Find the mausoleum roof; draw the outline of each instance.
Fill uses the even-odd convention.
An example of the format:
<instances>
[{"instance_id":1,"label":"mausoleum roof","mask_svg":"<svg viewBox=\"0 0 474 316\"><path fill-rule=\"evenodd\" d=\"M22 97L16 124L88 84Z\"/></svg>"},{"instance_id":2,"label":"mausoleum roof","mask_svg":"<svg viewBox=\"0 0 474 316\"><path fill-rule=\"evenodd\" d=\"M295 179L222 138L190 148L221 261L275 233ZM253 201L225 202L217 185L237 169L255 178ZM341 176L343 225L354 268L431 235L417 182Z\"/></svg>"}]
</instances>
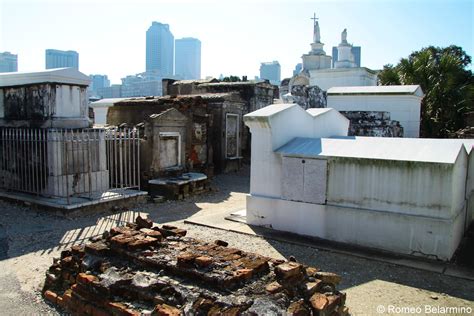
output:
<instances>
[{"instance_id":1,"label":"mausoleum roof","mask_svg":"<svg viewBox=\"0 0 474 316\"><path fill-rule=\"evenodd\" d=\"M268 106L267 106L257 110L245 115L245 117L269 117L293 107L298 106L297 104L273 104Z\"/></svg>"},{"instance_id":2,"label":"mausoleum roof","mask_svg":"<svg viewBox=\"0 0 474 316\"><path fill-rule=\"evenodd\" d=\"M35 72L24 72L2 73L0 75L0 87L6 87L45 83L59 83L84 86L88 86L91 81L89 77L73 68L57 68L55 69L51 69Z\"/></svg>"},{"instance_id":3,"label":"mausoleum roof","mask_svg":"<svg viewBox=\"0 0 474 316\"><path fill-rule=\"evenodd\" d=\"M329 88L327 92L328 96L331 95L415 95L421 97L424 95L419 85L391 85L389 86L357 86L335 87Z\"/></svg>"},{"instance_id":4,"label":"mausoleum roof","mask_svg":"<svg viewBox=\"0 0 474 316\"><path fill-rule=\"evenodd\" d=\"M129 98L106 98L93 102L91 102L90 106L94 108L97 107L108 107L112 106L116 103L124 100L131 99Z\"/></svg>"},{"instance_id":5,"label":"mausoleum roof","mask_svg":"<svg viewBox=\"0 0 474 316\"><path fill-rule=\"evenodd\" d=\"M432 163L454 164L460 152L463 148L469 148L468 153L474 144L474 140L452 139L436 139L402 138L364 137L354 136L347 136L343 137L319 138L295 138L274 151L284 156L290 156L314 158L319 157L339 157L359 159L370 159L385 160L406 161Z\"/></svg>"}]
</instances>

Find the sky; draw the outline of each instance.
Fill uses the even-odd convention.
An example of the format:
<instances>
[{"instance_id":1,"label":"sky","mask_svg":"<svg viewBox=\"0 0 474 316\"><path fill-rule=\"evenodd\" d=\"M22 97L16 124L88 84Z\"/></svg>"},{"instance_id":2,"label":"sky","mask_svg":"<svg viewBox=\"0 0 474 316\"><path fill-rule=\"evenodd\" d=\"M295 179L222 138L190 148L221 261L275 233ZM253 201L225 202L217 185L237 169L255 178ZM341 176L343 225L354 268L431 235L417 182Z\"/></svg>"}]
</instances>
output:
<instances>
[{"instance_id":1,"label":"sky","mask_svg":"<svg viewBox=\"0 0 474 316\"><path fill-rule=\"evenodd\" d=\"M259 74L260 62L278 60L282 68L282 78L289 77L302 55L309 52L312 40L313 24L312 18L314 11L319 19L322 40L326 54L331 55L332 47L338 45L343 28L347 28L349 42L361 48L361 65L373 69L381 69L386 63L394 64L414 51L430 45L444 47L454 44L462 47L470 57L474 55L473 19L474 9L473 0L335 0L329 1L271 0L193 0L82 0L0 0L0 52L8 51L18 55L18 71L34 71L45 69L45 49L76 50L79 54L79 70L86 74L107 74L113 83L120 83L120 78L145 71L145 39L146 31L153 21L169 24L175 39L192 36L202 41L202 77L225 75L247 75L250 79Z\"/></svg>"}]
</instances>

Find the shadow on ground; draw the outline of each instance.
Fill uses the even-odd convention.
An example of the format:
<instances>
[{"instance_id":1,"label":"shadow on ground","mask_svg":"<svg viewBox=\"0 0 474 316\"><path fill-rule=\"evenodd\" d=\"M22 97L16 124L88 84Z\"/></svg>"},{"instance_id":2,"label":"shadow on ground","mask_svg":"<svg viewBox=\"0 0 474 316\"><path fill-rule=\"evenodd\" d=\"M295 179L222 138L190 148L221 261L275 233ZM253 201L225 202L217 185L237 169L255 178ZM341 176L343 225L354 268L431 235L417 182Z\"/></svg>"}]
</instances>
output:
<instances>
[{"instance_id":1,"label":"shadow on ground","mask_svg":"<svg viewBox=\"0 0 474 316\"><path fill-rule=\"evenodd\" d=\"M123 225L128 222L133 222L139 214L144 214L157 223L163 223L184 220L202 210L197 204L202 203L218 204L227 200L232 192L245 192L249 186L249 168L247 167L238 172L216 176L213 180L211 186L211 191L180 201L170 201L158 204L147 203L128 208L124 208L113 211L111 207L101 210L75 212L71 214L59 214L47 210L0 200L0 210L2 214L0 221L0 260L11 258L32 252L41 251L41 255L47 255L54 251L64 250L74 244L85 242L91 237L100 235L113 227Z\"/></svg>"},{"instance_id":2,"label":"shadow on ground","mask_svg":"<svg viewBox=\"0 0 474 316\"><path fill-rule=\"evenodd\" d=\"M263 237L271 246L283 256L287 258L294 256L298 262L317 267L341 275L343 280L339 289L343 290L373 281L379 280L450 295L467 300L474 301L474 281L458 278L434 272L392 264L380 261L383 254L366 249L356 247L358 253L364 252L365 257L377 256L377 261L332 251L318 248L324 241L315 241L310 238L288 234L277 234L269 238ZM257 234L265 236L269 230L256 227L251 227ZM345 251L350 251L351 246L344 245ZM288 242L281 242L282 238ZM327 244L323 247L328 249ZM391 257L394 255L386 255Z\"/></svg>"}]
</instances>

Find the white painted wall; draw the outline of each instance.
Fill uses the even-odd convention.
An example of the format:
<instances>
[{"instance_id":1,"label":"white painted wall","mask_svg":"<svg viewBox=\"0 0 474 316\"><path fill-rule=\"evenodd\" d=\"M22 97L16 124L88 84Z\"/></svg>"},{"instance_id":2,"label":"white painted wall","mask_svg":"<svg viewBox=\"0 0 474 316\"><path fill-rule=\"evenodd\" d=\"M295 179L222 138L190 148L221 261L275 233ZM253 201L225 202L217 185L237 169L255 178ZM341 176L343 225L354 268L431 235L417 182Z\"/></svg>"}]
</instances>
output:
<instances>
[{"instance_id":1,"label":"white painted wall","mask_svg":"<svg viewBox=\"0 0 474 316\"><path fill-rule=\"evenodd\" d=\"M310 71L310 85L316 85L322 89L326 91L330 88L335 87L358 86L377 86L377 76L375 73L371 72L365 68L342 68L338 69L332 68L328 69L314 70Z\"/></svg>"},{"instance_id":2,"label":"white painted wall","mask_svg":"<svg viewBox=\"0 0 474 316\"><path fill-rule=\"evenodd\" d=\"M328 190L327 203L332 205L414 215L445 219L450 219L459 212L464 200L463 191L459 186L459 179L466 179L466 166L461 163L455 165L414 162L360 159L345 159L331 158L329 163Z\"/></svg>"},{"instance_id":3,"label":"white painted wall","mask_svg":"<svg viewBox=\"0 0 474 316\"><path fill-rule=\"evenodd\" d=\"M341 242L375 248L399 253L428 256L435 256L443 260L450 260L459 242L453 236L459 236L464 222L464 218L461 213L449 220L435 219L429 217L371 211L367 210L289 201L281 199L250 195L247 198L247 224L270 227L274 229Z\"/></svg>"},{"instance_id":4,"label":"white painted wall","mask_svg":"<svg viewBox=\"0 0 474 316\"><path fill-rule=\"evenodd\" d=\"M339 111L383 111L390 112L392 120L398 120L404 129L404 137L413 137L418 138L420 129L420 116L421 102L422 98L414 95L385 95L381 94L379 95L328 95L327 102L327 107L333 108Z\"/></svg>"},{"instance_id":5,"label":"white painted wall","mask_svg":"<svg viewBox=\"0 0 474 316\"><path fill-rule=\"evenodd\" d=\"M86 91L78 86L64 85L56 85L56 100L54 113L54 117L67 118L75 118L84 117L86 112L87 106L84 102L86 98Z\"/></svg>"},{"instance_id":6,"label":"white painted wall","mask_svg":"<svg viewBox=\"0 0 474 316\"><path fill-rule=\"evenodd\" d=\"M93 108L94 114L94 123L98 125L105 125L106 123L108 108L110 107L106 106L103 106L105 107L95 107Z\"/></svg>"},{"instance_id":7,"label":"white painted wall","mask_svg":"<svg viewBox=\"0 0 474 316\"><path fill-rule=\"evenodd\" d=\"M248 114L244 118L245 124L249 127L252 134L251 147L252 145L251 166L251 179L250 192L257 195L273 197L280 197L282 193L281 188L281 159L280 155L274 153L274 151L296 137L317 137L346 136L348 132L349 121L344 117L335 111L327 111L326 113L316 116L311 115L296 104L286 105L276 104ZM275 113L270 111L281 108L282 110ZM270 112L273 114L267 115L258 114Z\"/></svg>"},{"instance_id":8,"label":"white painted wall","mask_svg":"<svg viewBox=\"0 0 474 316\"><path fill-rule=\"evenodd\" d=\"M326 112L321 116L313 120L313 132L311 137L319 137L342 136L347 136L349 127L350 121L337 111L332 109Z\"/></svg>"},{"instance_id":9,"label":"white painted wall","mask_svg":"<svg viewBox=\"0 0 474 316\"><path fill-rule=\"evenodd\" d=\"M465 194L466 202L467 214L466 219L465 228L469 228L468 227L474 220L474 155L472 150L471 150L468 156L468 175L466 183L466 196Z\"/></svg>"}]
</instances>

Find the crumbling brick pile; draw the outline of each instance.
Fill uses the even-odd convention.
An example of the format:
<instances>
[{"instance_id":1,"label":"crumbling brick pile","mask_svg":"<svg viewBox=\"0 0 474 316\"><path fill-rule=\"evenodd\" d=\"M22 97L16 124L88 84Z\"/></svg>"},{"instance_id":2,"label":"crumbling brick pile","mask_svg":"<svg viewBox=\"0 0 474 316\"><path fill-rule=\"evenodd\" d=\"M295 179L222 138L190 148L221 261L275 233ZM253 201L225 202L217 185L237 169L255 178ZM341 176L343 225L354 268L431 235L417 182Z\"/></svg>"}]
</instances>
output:
<instances>
[{"instance_id":1,"label":"crumbling brick pile","mask_svg":"<svg viewBox=\"0 0 474 316\"><path fill-rule=\"evenodd\" d=\"M55 259L46 276L44 296L47 300L73 315L231 315L347 315L349 310L345 306L345 294L336 290L336 286L340 281L340 276L292 261L277 260L229 247L223 240L209 243L186 237L186 231L170 225L154 226L151 221L138 217L136 223L123 227L116 227L85 246L75 246L61 253L61 258Z\"/></svg>"}]
</instances>

